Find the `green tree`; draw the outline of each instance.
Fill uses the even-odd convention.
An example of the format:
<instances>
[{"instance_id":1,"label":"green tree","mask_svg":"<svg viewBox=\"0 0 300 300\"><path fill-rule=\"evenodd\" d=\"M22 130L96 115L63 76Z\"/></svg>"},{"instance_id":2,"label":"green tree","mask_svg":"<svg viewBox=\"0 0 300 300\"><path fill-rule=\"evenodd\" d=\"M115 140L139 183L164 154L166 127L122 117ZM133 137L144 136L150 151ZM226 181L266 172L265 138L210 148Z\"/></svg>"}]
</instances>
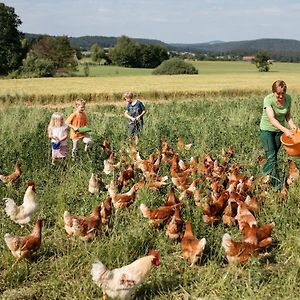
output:
<instances>
[{"instance_id":1,"label":"green tree","mask_svg":"<svg viewBox=\"0 0 300 300\"><path fill-rule=\"evenodd\" d=\"M97 43L96 43L92 45L90 50L91 54L91 57L92 61L99 63L104 59L105 59L105 54L104 49L100 47Z\"/></svg>"},{"instance_id":2,"label":"green tree","mask_svg":"<svg viewBox=\"0 0 300 300\"><path fill-rule=\"evenodd\" d=\"M54 74L54 70L55 70L53 62L51 60L43 58L39 58L30 54L28 54L26 58L26 59L23 60L23 64L21 68L20 69L20 73L22 77L52 77Z\"/></svg>"},{"instance_id":3,"label":"green tree","mask_svg":"<svg viewBox=\"0 0 300 300\"><path fill-rule=\"evenodd\" d=\"M24 57L24 50L22 47L22 39L24 35L17 29L22 23L18 16L16 15L13 7L6 6L4 3L0 3L0 75L6 75L10 72L17 69L21 64L22 60Z\"/></svg>"},{"instance_id":4,"label":"green tree","mask_svg":"<svg viewBox=\"0 0 300 300\"><path fill-rule=\"evenodd\" d=\"M270 57L267 51L265 50L261 50L255 55L253 61L252 61L256 66L260 72L268 72L270 68L269 66L270 64Z\"/></svg>"},{"instance_id":5,"label":"green tree","mask_svg":"<svg viewBox=\"0 0 300 300\"><path fill-rule=\"evenodd\" d=\"M109 57L114 65L116 65L126 67L140 67L140 47L138 43L136 43L129 38L125 36L120 36L122 37L118 38L117 43L115 47L110 49L109 53Z\"/></svg>"},{"instance_id":6,"label":"green tree","mask_svg":"<svg viewBox=\"0 0 300 300\"><path fill-rule=\"evenodd\" d=\"M160 65L163 61L168 59L169 57L167 50L159 45L151 45L147 46L145 45L141 45L140 66L146 68L155 68Z\"/></svg>"},{"instance_id":7,"label":"green tree","mask_svg":"<svg viewBox=\"0 0 300 300\"><path fill-rule=\"evenodd\" d=\"M37 58L41 60L51 61L54 67L54 73L58 73L64 71L68 72L74 70L77 64L76 56L76 52L70 45L69 39L65 36L53 37L47 36L42 36L33 44L31 49L28 55L34 58ZM35 59L30 58L29 62L35 62Z\"/></svg>"}]
</instances>

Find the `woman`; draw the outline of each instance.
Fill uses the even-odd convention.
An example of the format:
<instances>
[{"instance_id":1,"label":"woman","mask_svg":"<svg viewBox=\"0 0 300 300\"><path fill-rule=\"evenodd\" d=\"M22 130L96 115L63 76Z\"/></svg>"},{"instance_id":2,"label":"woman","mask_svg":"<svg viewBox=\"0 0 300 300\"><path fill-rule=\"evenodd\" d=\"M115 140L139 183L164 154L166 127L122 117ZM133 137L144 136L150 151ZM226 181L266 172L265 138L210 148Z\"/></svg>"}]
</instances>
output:
<instances>
[{"instance_id":1,"label":"woman","mask_svg":"<svg viewBox=\"0 0 300 300\"><path fill-rule=\"evenodd\" d=\"M298 129L292 118L291 111L291 96L286 93L287 88L286 83L282 80L276 80L272 86L272 93L266 96L263 103L263 112L260 124L260 133L265 155L266 161L263 167L263 173L270 176L270 184L276 187L281 192L282 185L279 176L277 164L277 154L281 145L280 137L283 132L289 137L293 137L293 133L291 130ZM285 122L287 122L290 129L285 127Z\"/></svg>"}]
</instances>

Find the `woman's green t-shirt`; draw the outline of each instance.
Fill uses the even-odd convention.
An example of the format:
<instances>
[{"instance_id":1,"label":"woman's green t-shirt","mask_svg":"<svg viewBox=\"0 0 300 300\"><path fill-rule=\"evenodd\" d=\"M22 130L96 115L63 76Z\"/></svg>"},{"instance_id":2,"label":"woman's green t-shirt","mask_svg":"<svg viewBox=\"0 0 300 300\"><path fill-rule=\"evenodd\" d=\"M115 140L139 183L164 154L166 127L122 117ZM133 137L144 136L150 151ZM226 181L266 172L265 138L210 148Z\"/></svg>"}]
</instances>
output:
<instances>
[{"instance_id":1,"label":"woman's green t-shirt","mask_svg":"<svg viewBox=\"0 0 300 300\"><path fill-rule=\"evenodd\" d=\"M268 107L272 107L273 111L274 111L275 119L277 119L282 126L285 126L285 118L287 113L291 106L291 96L287 94L285 94L285 102L283 106L279 107L276 103L274 94L273 93L268 95L264 98L263 105L263 111L260 123L260 129L263 130L271 131L275 132L279 132L280 130L273 125L271 123L267 115L266 108Z\"/></svg>"}]
</instances>

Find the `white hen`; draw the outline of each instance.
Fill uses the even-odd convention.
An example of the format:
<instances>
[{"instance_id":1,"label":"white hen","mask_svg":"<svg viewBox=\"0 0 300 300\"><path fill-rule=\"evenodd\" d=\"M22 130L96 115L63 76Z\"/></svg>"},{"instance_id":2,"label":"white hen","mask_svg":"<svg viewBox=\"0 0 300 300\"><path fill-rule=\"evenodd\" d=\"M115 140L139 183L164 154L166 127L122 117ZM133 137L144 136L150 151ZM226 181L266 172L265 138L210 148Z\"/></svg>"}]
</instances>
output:
<instances>
[{"instance_id":1,"label":"white hen","mask_svg":"<svg viewBox=\"0 0 300 300\"><path fill-rule=\"evenodd\" d=\"M6 213L10 218L12 220L16 223L22 226L30 222L32 216L35 212L37 208L37 206L35 194L35 185L33 181L29 181L27 185L28 186L24 195L23 201L23 205L17 206L17 205L13 199L9 198L4 198L5 202L5 211Z\"/></svg>"},{"instance_id":2,"label":"white hen","mask_svg":"<svg viewBox=\"0 0 300 300\"><path fill-rule=\"evenodd\" d=\"M152 266L159 266L160 263L159 254L157 251L153 250L148 255L140 258L136 260L132 263L126 266L119 268L111 270L107 269L105 265L98 261L97 263L93 264L91 272L93 281L102 289L103 295L104 300L107 294L110 298L115 299L125 300L130 299L133 295L138 285L142 283L151 270Z\"/></svg>"}]
</instances>

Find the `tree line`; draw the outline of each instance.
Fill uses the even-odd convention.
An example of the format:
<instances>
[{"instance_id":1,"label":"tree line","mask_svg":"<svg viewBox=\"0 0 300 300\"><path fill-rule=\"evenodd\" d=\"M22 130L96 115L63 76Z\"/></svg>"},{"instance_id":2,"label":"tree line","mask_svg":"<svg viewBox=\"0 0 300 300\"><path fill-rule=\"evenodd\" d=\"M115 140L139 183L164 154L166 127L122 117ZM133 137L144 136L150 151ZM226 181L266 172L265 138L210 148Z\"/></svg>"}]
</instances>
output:
<instances>
[{"instance_id":1,"label":"tree line","mask_svg":"<svg viewBox=\"0 0 300 300\"><path fill-rule=\"evenodd\" d=\"M4 76L10 74L11 77L37 77L64 76L75 70L78 64L78 60L82 58L82 53L79 46L71 46L68 36L61 36L55 37L47 35L38 36L30 40L26 39L24 34L17 28L23 23L17 15L13 7L6 6L4 3L0 3L0 75ZM165 60L169 58L167 49L159 45L145 45L134 41L126 36L123 36L117 39L117 44L107 52L97 44L92 45L90 50L92 61L99 63L112 64L125 67L148 68L154 68L158 66Z\"/></svg>"},{"instance_id":2,"label":"tree line","mask_svg":"<svg viewBox=\"0 0 300 300\"><path fill-rule=\"evenodd\" d=\"M18 30L22 22L13 7L6 6L4 3L0 3L0 76L10 76L11 78L28 77L39 77L68 76L76 69L83 54L79 45L71 45L70 40L67 36L59 36L55 37L47 35L37 35L28 39L25 38L25 34ZM192 54L169 52L165 47L160 44L142 44L126 36L121 36L117 41L114 47L107 49L102 48L99 44L95 43L91 46L89 53L92 61L98 64L111 64L124 67L141 68L155 68L161 66L160 69L152 73L157 74L163 73L168 74L195 74L196 70L190 65L177 59L191 58L199 60L215 60L216 56L212 54L198 53ZM259 52L255 58L254 62L260 71L268 71L270 57L266 51L263 55ZM230 56L219 56L224 60L238 60L238 55L234 54ZM178 57L167 64L161 65L165 61L169 60L171 57ZM88 76L88 65L86 64L84 70L85 75ZM294 56L292 61L297 61L298 57Z\"/></svg>"}]
</instances>

